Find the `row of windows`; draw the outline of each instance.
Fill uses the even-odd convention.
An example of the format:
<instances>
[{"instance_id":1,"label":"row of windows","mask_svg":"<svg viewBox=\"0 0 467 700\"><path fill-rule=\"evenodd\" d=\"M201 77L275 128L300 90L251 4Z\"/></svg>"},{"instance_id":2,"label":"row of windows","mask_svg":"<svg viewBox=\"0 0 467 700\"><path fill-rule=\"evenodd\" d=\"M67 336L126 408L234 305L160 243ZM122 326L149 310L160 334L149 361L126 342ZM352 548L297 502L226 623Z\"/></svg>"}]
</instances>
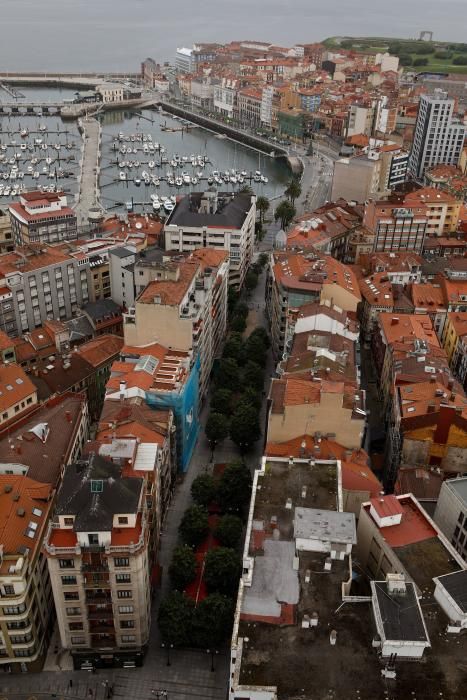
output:
<instances>
[{"instance_id":1,"label":"row of windows","mask_svg":"<svg viewBox=\"0 0 467 700\"><path fill-rule=\"evenodd\" d=\"M128 557L114 557L114 566L118 568L127 567L130 565L130 561ZM71 558L66 559L59 559L59 567L62 569L68 569L75 568L75 560ZM65 525L73 525L74 519L71 517L65 517L64 519Z\"/></svg>"},{"instance_id":2,"label":"row of windows","mask_svg":"<svg viewBox=\"0 0 467 700\"><path fill-rule=\"evenodd\" d=\"M122 574L115 574L115 580L117 584L126 583L131 583L131 574L122 573ZM71 585L77 585L77 577L73 575L67 575L61 577L62 585L66 586ZM99 581L99 579L96 579L97 584Z\"/></svg>"}]
</instances>

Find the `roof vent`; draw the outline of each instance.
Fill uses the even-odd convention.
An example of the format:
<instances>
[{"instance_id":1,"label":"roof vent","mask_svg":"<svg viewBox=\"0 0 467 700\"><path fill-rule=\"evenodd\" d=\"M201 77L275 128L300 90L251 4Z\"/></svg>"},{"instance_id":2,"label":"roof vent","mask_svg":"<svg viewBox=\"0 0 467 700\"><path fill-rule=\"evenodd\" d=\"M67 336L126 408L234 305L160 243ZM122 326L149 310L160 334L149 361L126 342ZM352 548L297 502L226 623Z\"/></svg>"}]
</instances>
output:
<instances>
[{"instance_id":1,"label":"roof vent","mask_svg":"<svg viewBox=\"0 0 467 700\"><path fill-rule=\"evenodd\" d=\"M24 508L18 508L16 512L17 516L22 517L24 517L26 512Z\"/></svg>"},{"instance_id":2,"label":"roof vent","mask_svg":"<svg viewBox=\"0 0 467 700\"><path fill-rule=\"evenodd\" d=\"M20 497L20 494L19 493L15 493L12 498L15 502L19 501Z\"/></svg>"},{"instance_id":3,"label":"roof vent","mask_svg":"<svg viewBox=\"0 0 467 700\"><path fill-rule=\"evenodd\" d=\"M11 492L13 488L10 484L6 484L4 487L4 493L9 493Z\"/></svg>"}]
</instances>

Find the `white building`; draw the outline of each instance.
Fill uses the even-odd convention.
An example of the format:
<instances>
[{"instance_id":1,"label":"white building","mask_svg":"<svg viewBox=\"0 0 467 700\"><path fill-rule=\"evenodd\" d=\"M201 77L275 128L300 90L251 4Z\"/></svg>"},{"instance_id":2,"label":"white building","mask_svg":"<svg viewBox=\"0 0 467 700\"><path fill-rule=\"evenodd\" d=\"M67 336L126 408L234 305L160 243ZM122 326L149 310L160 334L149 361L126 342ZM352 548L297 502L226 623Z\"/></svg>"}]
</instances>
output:
<instances>
[{"instance_id":1,"label":"white building","mask_svg":"<svg viewBox=\"0 0 467 700\"><path fill-rule=\"evenodd\" d=\"M274 88L272 86L268 86L262 89L262 94L260 114L261 123L269 127L272 125L273 107Z\"/></svg>"},{"instance_id":2,"label":"white building","mask_svg":"<svg viewBox=\"0 0 467 700\"><path fill-rule=\"evenodd\" d=\"M72 464L66 469L58 496L55 517L46 536L45 546L62 648L71 651L75 669L84 669L104 663L141 665L143 654L149 638L151 595L149 581L150 569L145 479L134 476L123 477L121 466L92 453L88 459Z\"/></svg>"},{"instance_id":3,"label":"white building","mask_svg":"<svg viewBox=\"0 0 467 700\"><path fill-rule=\"evenodd\" d=\"M434 519L447 538L464 559L467 561L467 477L451 479L443 482L435 510Z\"/></svg>"},{"instance_id":4,"label":"white building","mask_svg":"<svg viewBox=\"0 0 467 700\"><path fill-rule=\"evenodd\" d=\"M137 257L135 251L125 247L121 247L109 250L109 264L111 291L111 297L117 304L123 308L128 308L134 304L135 296L134 267Z\"/></svg>"},{"instance_id":5,"label":"white building","mask_svg":"<svg viewBox=\"0 0 467 700\"><path fill-rule=\"evenodd\" d=\"M110 103L123 101L124 93L124 88L123 84L113 83L104 83L96 86L96 92L102 95L102 101L105 103Z\"/></svg>"},{"instance_id":6,"label":"white building","mask_svg":"<svg viewBox=\"0 0 467 700\"><path fill-rule=\"evenodd\" d=\"M252 259L254 244L256 209L256 197L243 193L220 193L208 191L204 193L192 193L179 201L164 226L165 240L165 247L168 251L191 252L199 248L225 249L229 251L230 265L230 284L238 288L242 286L249 265Z\"/></svg>"},{"instance_id":7,"label":"white building","mask_svg":"<svg viewBox=\"0 0 467 700\"><path fill-rule=\"evenodd\" d=\"M465 135L465 128L464 124L454 119L453 115L455 101L447 98L447 93L440 90L435 90L433 95L421 95L409 164L409 168L413 177L417 179L423 178L425 170L439 164L458 165L463 147Z\"/></svg>"},{"instance_id":8,"label":"white building","mask_svg":"<svg viewBox=\"0 0 467 700\"><path fill-rule=\"evenodd\" d=\"M191 73L194 67L194 53L193 48L180 47L182 48L177 48L175 58L175 65L177 72L186 73Z\"/></svg>"}]
</instances>

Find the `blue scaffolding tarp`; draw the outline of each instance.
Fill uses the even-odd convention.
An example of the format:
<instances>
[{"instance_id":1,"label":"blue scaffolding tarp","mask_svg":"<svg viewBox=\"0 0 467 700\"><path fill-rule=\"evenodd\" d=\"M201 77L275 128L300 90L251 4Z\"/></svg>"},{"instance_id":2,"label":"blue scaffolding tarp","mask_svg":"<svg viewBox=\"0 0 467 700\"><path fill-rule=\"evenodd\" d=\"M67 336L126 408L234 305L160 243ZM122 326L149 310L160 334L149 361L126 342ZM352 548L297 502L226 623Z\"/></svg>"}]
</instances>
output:
<instances>
[{"instance_id":1,"label":"blue scaffolding tarp","mask_svg":"<svg viewBox=\"0 0 467 700\"><path fill-rule=\"evenodd\" d=\"M199 432L199 386L200 360L198 356L183 387L182 391L164 392L157 394L153 392L146 392L146 403L153 408L169 408L173 410L176 428L178 468L183 472L187 470Z\"/></svg>"}]
</instances>

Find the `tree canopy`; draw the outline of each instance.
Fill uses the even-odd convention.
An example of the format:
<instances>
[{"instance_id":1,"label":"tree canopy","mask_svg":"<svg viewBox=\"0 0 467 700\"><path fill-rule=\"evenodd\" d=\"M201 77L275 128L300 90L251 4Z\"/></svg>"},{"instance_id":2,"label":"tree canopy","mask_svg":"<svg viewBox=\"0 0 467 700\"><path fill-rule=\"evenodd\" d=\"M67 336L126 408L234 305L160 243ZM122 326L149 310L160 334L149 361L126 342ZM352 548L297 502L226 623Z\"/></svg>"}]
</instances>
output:
<instances>
[{"instance_id":1,"label":"tree canopy","mask_svg":"<svg viewBox=\"0 0 467 700\"><path fill-rule=\"evenodd\" d=\"M231 411L231 404L233 393L230 389L224 388L217 388L213 393L210 400L210 407L213 412L229 415Z\"/></svg>"},{"instance_id":2,"label":"tree canopy","mask_svg":"<svg viewBox=\"0 0 467 700\"><path fill-rule=\"evenodd\" d=\"M261 437L261 432L258 413L253 407L241 406L233 414L230 424L230 436L242 453L248 451L256 441Z\"/></svg>"},{"instance_id":3,"label":"tree canopy","mask_svg":"<svg viewBox=\"0 0 467 700\"><path fill-rule=\"evenodd\" d=\"M263 223L264 215L269 209L270 205L269 199L267 197L263 196L259 196L257 199L256 204L257 211L259 211L260 215L260 220L261 224Z\"/></svg>"},{"instance_id":4,"label":"tree canopy","mask_svg":"<svg viewBox=\"0 0 467 700\"><path fill-rule=\"evenodd\" d=\"M208 551L205 559L204 580L209 591L216 592L229 596L235 596L238 588L238 583L241 571L241 563L237 552L231 548L219 547Z\"/></svg>"},{"instance_id":5,"label":"tree canopy","mask_svg":"<svg viewBox=\"0 0 467 700\"><path fill-rule=\"evenodd\" d=\"M216 493L216 487L214 479L211 474L201 474L195 478L191 486L191 494L196 504L206 507L215 499Z\"/></svg>"},{"instance_id":6,"label":"tree canopy","mask_svg":"<svg viewBox=\"0 0 467 700\"><path fill-rule=\"evenodd\" d=\"M244 369L243 378L243 383L245 387L250 387L256 390L260 391L263 389L264 381L264 375L263 368L256 362L251 360L247 362L247 363ZM264 365L265 360L263 360Z\"/></svg>"},{"instance_id":7,"label":"tree canopy","mask_svg":"<svg viewBox=\"0 0 467 700\"><path fill-rule=\"evenodd\" d=\"M179 591L172 591L166 598L161 601L158 617L159 630L163 640L172 644L177 647L189 645L191 640L191 632L194 604L192 600Z\"/></svg>"},{"instance_id":8,"label":"tree canopy","mask_svg":"<svg viewBox=\"0 0 467 700\"><path fill-rule=\"evenodd\" d=\"M235 549L237 548L241 540L243 532L243 523L240 517L230 514L225 514L220 518L215 531L215 535L223 546Z\"/></svg>"},{"instance_id":9,"label":"tree canopy","mask_svg":"<svg viewBox=\"0 0 467 700\"><path fill-rule=\"evenodd\" d=\"M207 648L220 647L226 639L230 638L232 630L234 611L234 603L230 598L219 593L212 593L199 603L194 611L192 623L192 643L199 648Z\"/></svg>"},{"instance_id":10,"label":"tree canopy","mask_svg":"<svg viewBox=\"0 0 467 700\"><path fill-rule=\"evenodd\" d=\"M234 391L238 388L240 381L240 375L238 366L236 360L230 357L220 359L215 379L217 388L226 388Z\"/></svg>"},{"instance_id":11,"label":"tree canopy","mask_svg":"<svg viewBox=\"0 0 467 700\"><path fill-rule=\"evenodd\" d=\"M274 216L276 221L280 221L283 229L286 229L296 215L296 210L294 206L291 202L287 200L283 200L276 208Z\"/></svg>"},{"instance_id":12,"label":"tree canopy","mask_svg":"<svg viewBox=\"0 0 467 700\"><path fill-rule=\"evenodd\" d=\"M239 461L231 464L227 465L219 481L217 497L221 510L225 513L237 513L242 514L244 510L250 501L251 491L251 475L247 466Z\"/></svg>"},{"instance_id":13,"label":"tree canopy","mask_svg":"<svg viewBox=\"0 0 467 700\"><path fill-rule=\"evenodd\" d=\"M298 197L300 197L302 189L299 180L293 177L289 182L287 187L285 191L286 196L287 196L293 205Z\"/></svg>"},{"instance_id":14,"label":"tree canopy","mask_svg":"<svg viewBox=\"0 0 467 700\"><path fill-rule=\"evenodd\" d=\"M208 514L207 510L203 507L199 505L193 505L186 510L182 519L179 530L183 542L193 547L197 547L204 539L209 529Z\"/></svg>"},{"instance_id":15,"label":"tree canopy","mask_svg":"<svg viewBox=\"0 0 467 700\"><path fill-rule=\"evenodd\" d=\"M192 549L187 545L179 545L174 551L172 561L169 570L169 574L174 588L181 591L195 578L196 570L196 558Z\"/></svg>"},{"instance_id":16,"label":"tree canopy","mask_svg":"<svg viewBox=\"0 0 467 700\"><path fill-rule=\"evenodd\" d=\"M213 452L217 444L226 438L229 434L229 422L227 416L221 413L211 412L207 420L205 430L206 436L209 441L212 450Z\"/></svg>"}]
</instances>

